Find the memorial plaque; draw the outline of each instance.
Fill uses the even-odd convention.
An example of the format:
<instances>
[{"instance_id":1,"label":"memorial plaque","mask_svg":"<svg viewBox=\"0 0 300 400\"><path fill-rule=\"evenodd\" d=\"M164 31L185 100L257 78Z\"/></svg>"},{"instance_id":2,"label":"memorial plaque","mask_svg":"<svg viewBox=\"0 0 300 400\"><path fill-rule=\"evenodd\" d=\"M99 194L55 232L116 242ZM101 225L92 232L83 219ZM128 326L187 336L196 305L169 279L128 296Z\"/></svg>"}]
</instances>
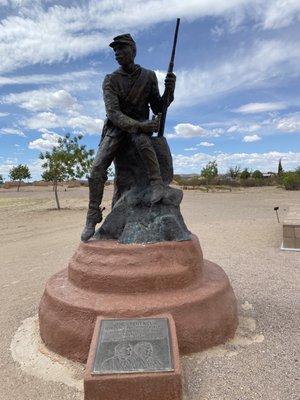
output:
<instances>
[{"instance_id":1,"label":"memorial plaque","mask_svg":"<svg viewBox=\"0 0 300 400\"><path fill-rule=\"evenodd\" d=\"M140 318L138 319L113 319L101 321L99 336L93 366L92 374L109 374L155 372L174 371L174 369L170 346L170 332L168 318Z\"/></svg>"}]
</instances>

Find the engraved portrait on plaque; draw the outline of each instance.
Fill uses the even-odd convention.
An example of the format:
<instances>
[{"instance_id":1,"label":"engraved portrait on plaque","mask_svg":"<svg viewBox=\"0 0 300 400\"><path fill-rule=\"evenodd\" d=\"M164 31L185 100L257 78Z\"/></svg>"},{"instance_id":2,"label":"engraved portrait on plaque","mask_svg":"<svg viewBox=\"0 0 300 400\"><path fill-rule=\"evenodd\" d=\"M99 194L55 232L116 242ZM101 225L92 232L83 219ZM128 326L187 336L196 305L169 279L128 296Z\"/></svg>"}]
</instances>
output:
<instances>
[{"instance_id":1,"label":"engraved portrait on plaque","mask_svg":"<svg viewBox=\"0 0 300 400\"><path fill-rule=\"evenodd\" d=\"M174 371L170 345L170 335L169 324L167 318L143 318L139 319L117 319L101 320L100 330L93 367L93 374L134 373Z\"/></svg>"}]
</instances>

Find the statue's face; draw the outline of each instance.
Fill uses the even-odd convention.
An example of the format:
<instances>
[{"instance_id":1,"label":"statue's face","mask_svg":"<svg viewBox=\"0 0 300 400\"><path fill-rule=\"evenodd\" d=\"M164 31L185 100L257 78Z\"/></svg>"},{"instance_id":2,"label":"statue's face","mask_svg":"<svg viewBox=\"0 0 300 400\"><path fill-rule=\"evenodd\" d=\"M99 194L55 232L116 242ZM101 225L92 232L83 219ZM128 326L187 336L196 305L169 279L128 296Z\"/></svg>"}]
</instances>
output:
<instances>
[{"instance_id":1,"label":"statue's face","mask_svg":"<svg viewBox=\"0 0 300 400\"><path fill-rule=\"evenodd\" d=\"M118 63L122 66L125 66L131 64L134 60L134 54L132 46L125 44L118 44L114 46L115 58Z\"/></svg>"},{"instance_id":2,"label":"statue's face","mask_svg":"<svg viewBox=\"0 0 300 400\"><path fill-rule=\"evenodd\" d=\"M152 356L153 352L153 348L151 344L151 343L146 342L142 342L137 344L134 349L137 355L143 358L148 358Z\"/></svg>"},{"instance_id":3,"label":"statue's face","mask_svg":"<svg viewBox=\"0 0 300 400\"><path fill-rule=\"evenodd\" d=\"M132 348L130 344L126 343L122 343L118 345L117 345L115 349L115 354L118 356L123 358L130 357L132 352Z\"/></svg>"}]
</instances>

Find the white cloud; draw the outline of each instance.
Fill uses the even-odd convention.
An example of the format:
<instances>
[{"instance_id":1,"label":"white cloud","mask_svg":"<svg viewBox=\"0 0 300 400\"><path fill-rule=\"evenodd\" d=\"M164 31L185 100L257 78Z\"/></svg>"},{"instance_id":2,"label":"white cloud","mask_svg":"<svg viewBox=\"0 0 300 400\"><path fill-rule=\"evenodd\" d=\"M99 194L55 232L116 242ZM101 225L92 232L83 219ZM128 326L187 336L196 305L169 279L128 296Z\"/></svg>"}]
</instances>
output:
<instances>
[{"instance_id":1,"label":"white cloud","mask_svg":"<svg viewBox=\"0 0 300 400\"><path fill-rule=\"evenodd\" d=\"M254 124L250 124L247 126L242 127L241 130L243 132L253 132L257 131L261 129L261 125L256 123L252 123Z\"/></svg>"},{"instance_id":2,"label":"white cloud","mask_svg":"<svg viewBox=\"0 0 300 400\"><path fill-rule=\"evenodd\" d=\"M297 0L273 0L268 4L266 9L264 18L263 25L265 29L272 29L285 27L300 19L300 2Z\"/></svg>"},{"instance_id":3,"label":"white cloud","mask_svg":"<svg viewBox=\"0 0 300 400\"><path fill-rule=\"evenodd\" d=\"M252 133L250 132L255 132L261 129L261 125L254 123L250 124L240 122L231 126L227 129L227 133L233 133L240 132L244 133L247 132Z\"/></svg>"},{"instance_id":4,"label":"white cloud","mask_svg":"<svg viewBox=\"0 0 300 400\"><path fill-rule=\"evenodd\" d=\"M280 117L276 116L272 116L268 119L257 122L244 121L235 119L233 120L227 120L223 122L214 122L202 124L202 126L189 123L180 123L175 126L173 133L166 134L167 139L187 139L195 137L212 137L218 137L225 134L232 136L232 134L244 134L243 142L252 142L260 140L262 135L273 135L279 133L279 131L286 132L300 132L300 112L294 112ZM208 142L200 142L203 143L210 143ZM195 145L200 147L200 144Z\"/></svg>"},{"instance_id":5,"label":"white cloud","mask_svg":"<svg viewBox=\"0 0 300 400\"><path fill-rule=\"evenodd\" d=\"M14 128L0 128L0 135L15 135L23 137L25 137L25 135L20 129Z\"/></svg>"},{"instance_id":6,"label":"white cloud","mask_svg":"<svg viewBox=\"0 0 300 400\"><path fill-rule=\"evenodd\" d=\"M80 57L96 51L106 46L107 42L104 35L100 35L90 30L88 18L84 21L84 9L76 8L53 7L46 11L41 8L33 7L31 11L27 11L26 17L18 16L12 16L2 21L0 33L0 57L2 60L0 71L5 73L30 64L59 62L67 59ZM79 34L81 29L86 34Z\"/></svg>"},{"instance_id":7,"label":"white cloud","mask_svg":"<svg viewBox=\"0 0 300 400\"><path fill-rule=\"evenodd\" d=\"M4 161L6 162L0 163L0 174L8 177L9 173L9 172L12 168L18 164L17 159L16 162L13 162L9 160Z\"/></svg>"},{"instance_id":8,"label":"white cloud","mask_svg":"<svg viewBox=\"0 0 300 400\"><path fill-rule=\"evenodd\" d=\"M216 39L217 39L223 35L225 31L224 27L222 27L217 25L213 28L212 28L210 32L211 32L212 36Z\"/></svg>"},{"instance_id":9,"label":"white cloud","mask_svg":"<svg viewBox=\"0 0 300 400\"><path fill-rule=\"evenodd\" d=\"M244 136L243 141L247 143L255 142L261 140L261 137L255 134L256 135L248 135Z\"/></svg>"},{"instance_id":10,"label":"white cloud","mask_svg":"<svg viewBox=\"0 0 300 400\"><path fill-rule=\"evenodd\" d=\"M201 126L188 123L183 123L179 124L174 127L175 133L167 136L170 138L172 137L189 138L197 136L204 136L206 135L206 131Z\"/></svg>"},{"instance_id":11,"label":"white cloud","mask_svg":"<svg viewBox=\"0 0 300 400\"><path fill-rule=\"evenodd\" d=\"M238 125L234 125L229 128L227 130L228 133L234 133L238 131L239 130L239 126Z\"/></svg>"},{"instance_id":12,"label":"white cloud","mask_svg":"<svg viewBox=\"0 0 300 400\"><path fill-rule=\"evenodd\" d=\"M265 103L251 103L243 105L238 108L233 110L233 111L241 113L251 114L252 113L257 113L275 111L285 109L287 108L287 104L280 102L267 102Z\"/></svg>"},{"instance_id":13,"label":"white cloud","mask_svg":"<svg viewBox=\"0 0 300 400\"><path fill-rule=\"evenodd\" d=\"M5 117L9 115L9 113L4 113L0 112L0 117Z\"/></svg>"},{"instance_id":14,"label":"white cloud","mask_svg":"<svg viewBox=\"0 0 300 400\"><path fill-rule=\"evenodd\" d=\"M185 148L184 151L195 151L199 149L196 147L191 147L189 148Z\"/></svg>"},{"instance_id":15,"label":"white cloud","mask_svg":"<svg viewBox=\"0 0 300 400\"><path fill-rule=\"evenodd\" d=\"M26 164L29 168L32 178L33 179L40 179L42 170L41 166L42 162L43 161L39 159L35 159L33 160L29 160ZM13 158L15 159L7 159L0 163L0 173L4 176L8 177L9 173L10 170L21 162L19 160L18 158Z\"/></svg>"},{"instance_id":16,"label":"white cloud","mask_svg":"<svg viewBox=\"0 0 300 400\"><path fill-rule=\"evenodd\" d=\"M81 131L81 133L88 134L100 134L102 131L104 121L102 119L94 118L89 116L77 114L70 118L66 116L56 114L52 112L43 112L35 115L23 121L23 125L30 129L37 130L59 128L68 128L77 129Z\"/></svg>"},{"instance_id":17,"label":"white cloud","mask_svg":"<svg viewBox=\"0 0 300 400\"><path fill-rule=\"evenodd\" d=\"M15 104L22 108L32 111L50 111L54 109L67 110L71 110L78 109L78 104L76 99L69 93L65 90L61 90L53 91L45 89L10 94L2 98L2 103L7 104Z\"/></svg>"},{"instance_id":18,"label":"white cloud","mask_svg":"<svg viewBox=\"0 0 300 400\"><path fill-rule=\"evenodd\" d=\"M181 138L202 137L218 137L224 131L221 129L215 129L209 130L205 129L198 125L194 125L190 123L179 123L181 124L177 124L174 128L174 133L169 134L165 135L169 138Z\"/></svg>"},{"instance_id":19,"label":"white cloud","mask_svg":"<svg viewBox=\"0 0 300 400\"><path fill-rule=\"evenodd\" d=\"M280 116L276 113L270 113L267 119L261 120L258 122L252 122L240 120L228 120L224 122L217 123L217 122L205 124L205 126L223 126L226 130L226 134L246 134L246 141L257 141L257 136L261 137L264 136L277 135L283 132L296 133L300 133L300 112L296 112L292 113L282 114ZM259 134L253 134L257 132Z\"/></svg>"},{"instance_id":20,"label":"white cloud","mask_svg":"<svg viewBox=\"0 0 300 400\"><path fill-rule=\"evenodd\" d=\"M39 113L34 116L23 121L23 124L30 129L39 130L44 129L42 128L48 129L62 127L65 125L64 120L62 117L60 117L54 113L50 112L41 112L43 113Z\"/></svg>"},{"instance_id":21,"label":"white cloud","mask_svg":"<svg viewBox=\"0 0 300 400\"><path fill-rule=\"evenodd\" d=\"M101 119L93 118L89 116L80 115L69 119L67 123L70 127L79 129L84 131L85 133L90 134L99 134L102 132L103 124L104 121Z\"/></svg>"},{"instance_id":22,"label":"white cloud","mask_svg":"<svg viewBox=\"0 0 300 400\"><path fill-rule=\"evenodd\" d=\"M171 112L177 113L179 107L189 106L204 102L212 98L221 96L236 91L266 86L274 84L274 80L299 76L300 53L298 50L300 43L295 41L295 43L272 40L267 41L258 41L252 47L243 49L238 49L236 54L230 55L228 61L222 61L214 67L201 68L195 68L191 70L180 70L176 72L177 78L175 96L175 100L170 109ZM160 70L157 74L161 88L165 74ZM276 103L278 109L279 105L283 107L282 103ZM265 104L274 104L272 103L262 103Z\"/></svg>"},{"instance_id":23,"label":"white cloud","mask_svg":"<svg viewBox=\"0 0 300 400\"><path fill-rule=\"evenodd\" d=\"M30 142L28 146L29 150L30 149L38 150L43 152L44 151L50 150L55 146L58 144L58 139L62 137L61 136L55 133L48 133L46 132L42 134L42 137Z\"/></svg>"},{"instance_id":24,"label":"white cloud","mask_svg":"<svg viewBox=\"0 0 300 400\"><path fill-rule=\"evenodd\" d=\"M292 115L291 115L281 118L279 118L276 122L277 129L284 132L300 132L300 113L296 113Z\"/></svg>"},{"instance_id":25,"label":"white cloud","mask_svg":"<svg viewBox=\"0 0 300 400\"><path fill-rule=\"evenodd\" d=\"M67 84L76 84L100 78L103 74L96 71L92 69L86 69L88 70L77 71L61 74L44 74L22 75L0 76L0 86L11 85L19 85L30 84L34 85L45 84L60 84L60 86Z\"/></svg>"},{"instance_id":26,"label":"white cloud","mask_svg":"<svg viewBox=\"0 0 300 400\"><path fill-rule=\"evenodd\" d=\"M176 155L173 154L174 169L176 173L200 173L201 170L209 161L216 160L218 165L219 171L224 174L229 168L235 165L239 165L243 168L247 167L252 170L258 169L262 171L277 171L278 162L281 157L283 166L285 170L292 170L300 165L300 152L289 152L269 151L271 152L259 153L215 153L212 155L204 153L197 153L189 156L180 154Z\"/></svg>"},{"instance_id":27,"label":"white cloud","mask_svg":"<svg viewBox=\"0 0 300 400\"><path fill-rule=\"evenodd\" d=\"M200 142L197 146L210 147L214 146L214 143L209 142L205 141L204 142Z\"/></svg>"},{"instance_id":28,"label":"white cloud","mask_svg":"<svg viewBox=\"0 0 300 400\"><path fill-rule=\"evenodd\" d=\"M266 0L220 0L213 2L209 0L190 0L186 2L179 0L132 0L105 1L91 0L87 2L70 2L68 6L56 4L47 8L40 2L35 2L34 7L31 1L14 2L18 5L18 13L14 13L1 21L0 40L0 57L2 61L0 71L7 72L27 65L39 63L50 63L80 57L105 48L113 35L122 31L138 32L152 25L166 21L174 21L179 14L183 19L193 20L206 16L224 17L231 26L238 26L247 17L261 24L264 29L286 26L296 20L299 7L297 0L276 1Z\"/></svg>"},{"instance_id":29,"label":"white cloud","mask_svg":"<svg viewBox=\"0 0 300 400\"><path fill-rule=\"evenodd\" d=\"M10 8L18 8L26 6L32 6L32 0L0 0L0 5L3 6L10 6ZM54 0L35 0L35 4L38 5L42 4L43 2L44 1L51 3L50 2Z\"/></svg>"}]
</instances>

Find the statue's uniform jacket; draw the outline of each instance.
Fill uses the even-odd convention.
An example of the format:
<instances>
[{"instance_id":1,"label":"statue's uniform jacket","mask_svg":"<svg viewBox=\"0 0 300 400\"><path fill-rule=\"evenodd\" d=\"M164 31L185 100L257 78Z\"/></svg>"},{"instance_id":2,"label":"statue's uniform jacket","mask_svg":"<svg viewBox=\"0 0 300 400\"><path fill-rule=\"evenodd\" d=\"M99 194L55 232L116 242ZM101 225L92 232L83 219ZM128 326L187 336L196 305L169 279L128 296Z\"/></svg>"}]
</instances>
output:
<instances>
[{"instance_id":1,"label":"statue's uniform jacket","mask_svg":"<svg viewBox=\"0 0 300 400\"><path fill-rule=\"evenodd\" d=\"M164 96L160 96L157 78L155 72L135 65L134 71L130 74L126 72L121 68L106 76L103 82L103 95L107 117L103 129L102 138L90 177L106 181L106 172L119 150L125 135L130 134L131 141L147 165L150 179L154 181L160 179L159 168L156 155L151 142L149 135L138 132L139 121L144 121L149 119L150 106L155 115L162 111L164 100ZM173 95L169 93L168 100L168 106L173 100Z\"/></svg>"}]
</instances>

